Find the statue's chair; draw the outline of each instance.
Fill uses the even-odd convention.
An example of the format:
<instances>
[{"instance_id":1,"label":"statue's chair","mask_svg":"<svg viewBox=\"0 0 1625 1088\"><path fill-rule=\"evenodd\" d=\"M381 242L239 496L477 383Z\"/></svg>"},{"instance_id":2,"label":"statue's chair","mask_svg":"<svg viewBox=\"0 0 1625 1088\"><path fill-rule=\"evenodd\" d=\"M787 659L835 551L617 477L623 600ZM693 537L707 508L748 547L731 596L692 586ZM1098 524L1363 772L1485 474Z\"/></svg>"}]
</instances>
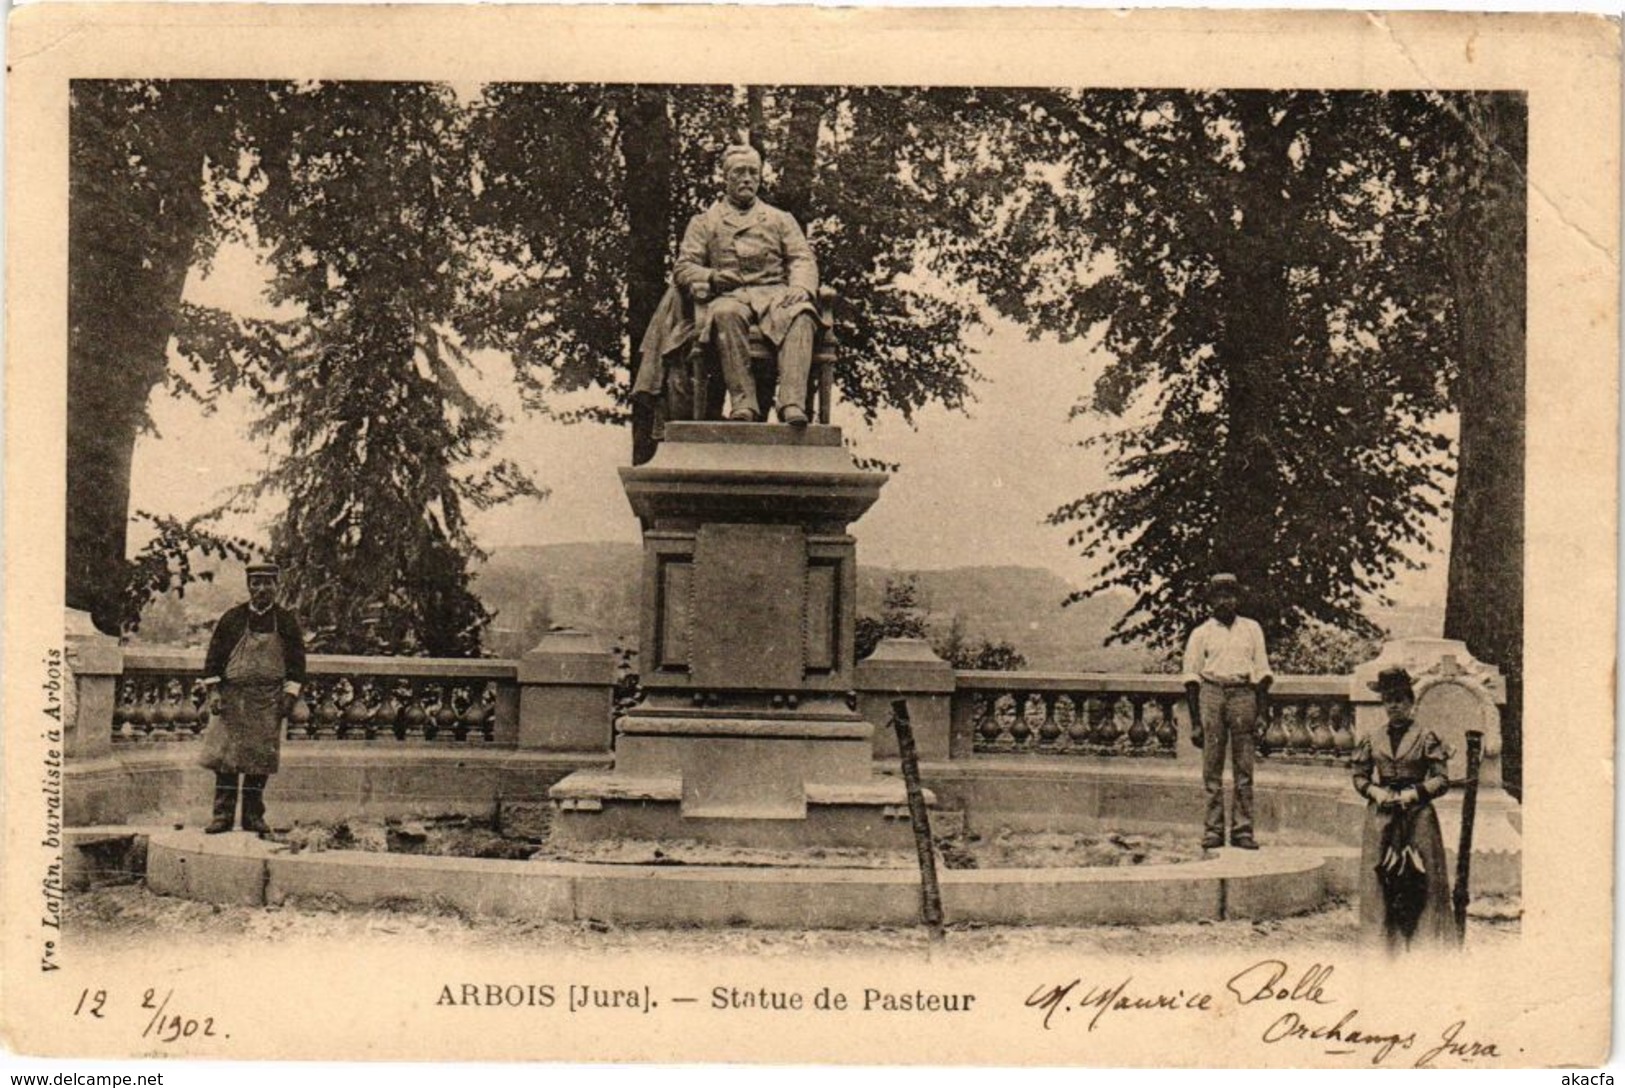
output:
<instances>
[{"instance_id":1,"label":"statue's chair","mask_svg":"<svg viewBox=\"0 0 1625 1088\"><path fill-rule=\"evenodd\" d=\"M833 390L833 373L838 346L833 318L834 288L819 287L817 305L818 311L807 402L810 417L819 424L828 424ZM673 418L690 418L696 420L722 419L726 392L712 334L702 340L698 338L690 349L688 361L693 393L687 413L673 412ZM749 336L752 375L763 419L771 419L777 393L777 353L775 347L753 323ZM690 299L696 328L715 330L708 314L709 302Z\"/></svg>"}]
</instances>

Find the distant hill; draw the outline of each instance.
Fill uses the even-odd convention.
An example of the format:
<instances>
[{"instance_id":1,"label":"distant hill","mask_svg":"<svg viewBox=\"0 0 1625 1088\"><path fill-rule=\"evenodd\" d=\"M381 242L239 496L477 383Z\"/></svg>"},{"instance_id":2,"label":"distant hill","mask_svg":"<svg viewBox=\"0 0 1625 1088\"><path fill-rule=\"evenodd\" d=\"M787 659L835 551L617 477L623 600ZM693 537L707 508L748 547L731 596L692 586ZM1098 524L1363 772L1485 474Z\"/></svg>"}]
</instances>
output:
<instances>
[{"instance_id":1,"label":"distant hill","mask_svg":"<svg viewBox=\"0 0 1625 1088\"><path fill-rule=\"evenodd\" d=\"M486 636L487 650L498 656L518 656L530 648L552 625L565 625L592 632L609 644L624 639L635 645L640 625L641 545L613 542L495 548L475 575L473 590L497 616Z\"/></svg>"},{"instance_id":2,"label":"distant hill","mask_svg":"<svg viewBox=\"0 0 1625 1088\"><path fill-rule=\"evenodd\" d=\"M1103 646L1113 623L1127 610L1131 597L1124 591L1105 593L1070 606L1061 605L1074 587L1054 572L1034 567L994 566L915 571L859 566L858 607L860 615L879 615L886 579L914 576L928 624L934 632L946 632L958 616L967 639L1009 642L1026 657L1029 669L1063 671L1137 671L1155 668L1161 655L1140 646ZM501 657L521 656L551 625L565 625L593 632L608 644L636 644L640 623L641 546L615 542L496 548L475 573L474 590L497 616L486 635L486 652ZM241 563L220 564L214 582L193 584L183 600L170 596L151 604L136 642L202 646L218 614L246 597ZM1373 609L1372 619L1395 635L1438 635L1442 628L1442 607L1412 606L1387 610Z\"/></svg>"},{"instance_id":3,"label":"distant hill","mask_svg":"<svg viewBox=\"0 0 1625 1088\"><path fill-rule=\"evenodd\" d=\"M1112 626L1126 611L1132 599L1124 592L1104 593L1069 606L1062 605L1074 587L1057 574L1041 568L1007 566L965 567L940 570L913 571L859 566L859 614L879 614L887 578L915 577L920 602L932 631L946 631L957 615L969 640L1007 641L1025 656L1030 669L1062 671L1135 671L1151 667L1159 655L1143 647L1103 646Z\"/></svg>"},{"instance_id":4,"label":"distant hill","mask_svg":"<svg viewBox=\"0 0 1625 1088\"><path fill-rule=\"evenodd\" d=\"M1141 648L1101 647L1111 625L1128 608L1127 594L1108 595L1062 608L1071 586L1049 570L1020 567L977 567L915 572L859 566L859 614L879 614L886 580L914 574L930 627L945 632L958 615L968 638L1009 642L1026 656L1031 669L1131 671L1149 666L1156 656ZM492 651L504 656L527 649L553 623L589 630L610 643L622 638L635 642L638 635L641 549L635 545L614 543L554 545L495 549L475 580L475 591L499 615L488 640Z\"/></svg>"}]
</instances>

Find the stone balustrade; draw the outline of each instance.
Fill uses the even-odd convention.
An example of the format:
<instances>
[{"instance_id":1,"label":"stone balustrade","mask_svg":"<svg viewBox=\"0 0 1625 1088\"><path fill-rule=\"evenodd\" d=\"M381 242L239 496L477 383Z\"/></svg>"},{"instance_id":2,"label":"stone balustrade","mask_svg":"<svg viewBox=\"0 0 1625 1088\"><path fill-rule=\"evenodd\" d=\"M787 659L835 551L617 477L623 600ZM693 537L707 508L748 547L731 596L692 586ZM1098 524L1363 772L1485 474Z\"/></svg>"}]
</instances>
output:
<instances>
[{"instance_id":1,"label":"stone balustrade","mask_svg":"<svg viewBox=\"0 0 1625 1088\"><path fill-rule=\"evenodd\" d=\"M953 755L1037 755L1150 758L1175 758L1188 727L1184 685L1178 676L1124 673L1059 673L960 671L955 673L950 748ZM1354 746L1346 676L1293 676L1276 679L1265 721L1258 730L1259 755L1281 763L1345 764Z\"/></svg>"},{"instance_id":2,"label":"stone balustrade","mask_svg":"<svg viewBox=\"0 0 1625 1088\"><path fill-rule=\"evenodd\" d=\"M308 680L284 722L286 742L376 740L418 744L513 745L517 734L518 700L516 661L314 655L308 659ZM126 649L115 684L110 737L112 746L145 745L196 740L208 724L208 700L201 682L203 655L196 651Z\"/></svg>"},{"instance_id":3,"label":"stone balustrade","mask_svg":"<svg viewBox=\"0 0 1625 1088\"><path fill-rule=\"evenodd\" d=\"M402 658L310 655L307 685L284 725L288 743L369 741L383 743L508 747L562 751L609 751L615 675L610 655L594 638L575 632L554 632L522 660ZM909 698L922 755L928 759L958 759L978 755L1168 759L1180 753L1188 727L1182 683L1174 674L954 671L916 640L887 640L874 657L858 665L860 708L876 726L876 755L888 756L895 746L884 726L890 698ZM107 742L115 748L196 741L208 723L207 697L201 685L202 653L195 651L125 648L106 676L112 698L87 704L112 707ZM1355 746L1347 676L1282 676L1273 687L1267 719L1259 731L1259 754L1274 763L1343 765Z\"/></svg>"}]
</instances>

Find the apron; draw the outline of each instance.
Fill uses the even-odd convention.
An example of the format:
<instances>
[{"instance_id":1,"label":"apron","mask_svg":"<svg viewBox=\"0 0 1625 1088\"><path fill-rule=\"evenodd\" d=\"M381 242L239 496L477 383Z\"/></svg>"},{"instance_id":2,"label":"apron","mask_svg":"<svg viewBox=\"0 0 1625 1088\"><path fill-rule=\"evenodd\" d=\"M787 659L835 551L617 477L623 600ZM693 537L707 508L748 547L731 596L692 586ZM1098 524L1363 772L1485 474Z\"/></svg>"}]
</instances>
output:
<instances>
[{"instance_id":1,"label":"apron","mask_svg":"<svg viewBox=\"0 0 1625 1088\"><path fill-rule=\"evenodd\" d=\"M286 673L281 635L274 631L265 633L247 632L231 653L219 691L221 712L212 718L204 737L200 764L218 773L268 775L278 771L281 734L280 700Z\"/></svg>"}]
</instances>

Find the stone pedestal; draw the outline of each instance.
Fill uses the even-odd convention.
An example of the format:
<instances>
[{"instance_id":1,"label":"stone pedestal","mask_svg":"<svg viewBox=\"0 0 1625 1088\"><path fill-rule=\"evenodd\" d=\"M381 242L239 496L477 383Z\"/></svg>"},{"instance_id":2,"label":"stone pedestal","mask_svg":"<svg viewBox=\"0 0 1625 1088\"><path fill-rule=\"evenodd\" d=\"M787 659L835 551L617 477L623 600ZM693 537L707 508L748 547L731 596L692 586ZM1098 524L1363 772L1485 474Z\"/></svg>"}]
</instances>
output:
<instances>
[{"instance_id":1,"label":"stone pedestal","mask_svg":"<svg viewBox=\"0 0 1625 1088\"><path fill-rule=\"evenodd\" d=\"M641 681L646 701L618 719L613 770L573 774L550 791L559 809L554 832L566 840L613 837L680 838L753 845L905 846L911 841L902 782L873 773L873 727L857 713L854 640L856 597L855 543L846 530L877 498L885 476L856 469L833 426L671 422L657 455L644 466L621 469L623 486L644 527Z\"/></svg>"},{"instance_id":2,"label":"stone pedestal","mask_svg":"<svg viewBox=\"0 0 1625 1088\"><path fill-rule=\"evenodd\" d=\"M65 625L65 665L61 695L64 736L63 752L69 758L82 761L107 756L111 750L111 730L117 697L117 684L123 669L123 653L119 640L97 631L86 612L67 609Z\"/></svg>"}]
</instances>

